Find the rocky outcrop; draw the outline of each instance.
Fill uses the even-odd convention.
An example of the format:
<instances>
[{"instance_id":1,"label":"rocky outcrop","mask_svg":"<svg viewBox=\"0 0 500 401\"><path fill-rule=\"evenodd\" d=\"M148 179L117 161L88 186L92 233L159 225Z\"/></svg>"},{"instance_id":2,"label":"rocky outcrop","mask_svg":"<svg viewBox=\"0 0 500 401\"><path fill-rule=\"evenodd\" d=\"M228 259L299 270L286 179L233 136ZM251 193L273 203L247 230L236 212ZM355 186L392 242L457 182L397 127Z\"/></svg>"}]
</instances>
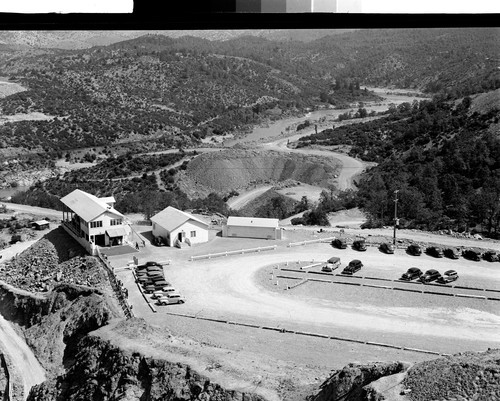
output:
<instances>
[{"instance_id":1,"label":"rocky outcrop","mask_svg":"<svg viewBox=\"0 0 500 401\"><path fill-rule=\"evenodd\" d=\"M332 376L321 385L321 390L315 395L308 398L308 401L332 401L336 400L349 401L356 401L381 400L384 398L380 398L370 390L365 389L365 386L382 377L399 373L407 369L409 365L399 362L395 362L383 363L376 363L363 365L357 364L349 364L341 370L336 371Z\"/></svg>"},{"instance_id":2,"label":"rocky outcrop","mask_svg":"<svg viewBox=\"0 0 500 401\"><path fill-rule=\"evenodd\" d=\"M69 283L103 289L110 288L105 268L97 258L86 255L84 249L60 227L48 233L41 239L10 261L6 262L4 266L0 266L0 279L18 288L32 292L48 292L61 283Z\"/></svg>"},{"instance_id":3,"label":"rocky outcrop","mask_svg":"<svg viewBox=\"0 0 500 401\"><path fill-rule=\"evenodd\" d=\"M195 371L185 364L147 357L126 347L122 348L94 334L89 334L78 343L77 351L72 357L74 362L65 374L34 387L27 401L72 400L137 400L150 401L157 400L167 401L171 400L238 401L260 401L265 399L258 395L225 389ZM125 322L128 326L125 330L133 330L146 327L140 318Z\"/></svg>"},{"instance_id":4,"label":"rocky outcrop","mask_svg":"<svg viewBox=\"0 0 500 401\"><path fill-rule=\"evenodd\" d=\"M26 341L46 370L55 374L62 371L64 356L76 343L85 334L106 324L111 319L120 315L118 310L109 305L103 293L92 288L67 284L61 284L45 295L41 297L15 288L0 281L0 312L5 318L21 327Z\"/></svg>"},{"instance_id":5,"label":"rocky outcrop","mask_svg":"<svg viewBox=\"0 0 500 401\"><path fill-rule=\"evenodd\" d=\"M410 395L411 401L421 401L450 399L463 400L500 400L500 349L490 349L485 352L466 352L417 364L409 369L403 384L411 391Z\"/></svg>"}]
</instances>

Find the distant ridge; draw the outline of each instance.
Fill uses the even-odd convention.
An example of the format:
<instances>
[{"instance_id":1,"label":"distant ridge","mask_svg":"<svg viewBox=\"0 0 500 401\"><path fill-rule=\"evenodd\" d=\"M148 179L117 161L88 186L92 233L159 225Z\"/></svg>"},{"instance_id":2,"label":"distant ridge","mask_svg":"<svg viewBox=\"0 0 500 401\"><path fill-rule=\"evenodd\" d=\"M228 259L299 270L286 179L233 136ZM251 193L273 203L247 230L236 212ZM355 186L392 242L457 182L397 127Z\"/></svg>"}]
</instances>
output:
<instances>
[{"instance_id":1,"label":"distant ridge","mask_svg":"<svg viewBox=\"0 0 500 401\"><path fill-rule=\"evenodd\" d=\"M252 30L138 30L116 31L0 31L0 45L26 48L53 48L69 50L84 49L96 46L105 46L122 41L136 38L148 34L158 34L174 38L185 36L194 36L213 41L223 41L232 39L242 36L255 36L277 41L293 40L307 42L315 40L326 36L354 31L353 29L318 29L314 30L308 29L268 30L258 29Z\"/></svg>"}]
</instances>

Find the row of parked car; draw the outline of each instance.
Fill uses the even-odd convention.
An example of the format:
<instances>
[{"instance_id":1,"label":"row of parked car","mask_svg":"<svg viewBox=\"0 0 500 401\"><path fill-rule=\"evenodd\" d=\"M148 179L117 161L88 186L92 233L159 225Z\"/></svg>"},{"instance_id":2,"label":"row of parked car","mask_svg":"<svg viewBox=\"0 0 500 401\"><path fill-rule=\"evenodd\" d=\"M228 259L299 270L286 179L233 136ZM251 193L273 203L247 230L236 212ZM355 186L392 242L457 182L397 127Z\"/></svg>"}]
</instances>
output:
<instances>
[{"instance_id":1,"label":"row of parked car","mask_svg":"<svg viewBox=\"0 0 500 401\"><path fill-rule=\"evenodd\" d=\"M470 248L461 251L455 247L444 248L437 246L430 246L425 249L426 254L439 258L444 256L453 259L457 259L461 256L467 259L477 261L483 259L491 262L500 261L500 254L491 250L484 252L478 249ZM419 244L410 244L406 250L407 253L414 256L420 256L423 252ZM393 244L385 242L379 245L379 250L387 254L394 254L395 248ZM332 241L331 245L339 249L347 249L347 241L343 238L337 238ZM353 241L352 248L359 251L367 251L366 242L362 239Z\"/></svg>"},{"instance_id":2,"label":"row of parked car","mask_svg":"<svg viewBox=\"0 0 500 401\"><path fill-rule=\"evenodd\" d=\"M431 256L439 258L446 257L453 259L459 259L461 256L467 259L475 261L479 261L483 259L491 262L500 261L500 256L497 252L490 250L483 252L480 249L468 248L461 251L457 248L451 247L442 249L444 248L437 246L430 246L425 249L425 253ZM419 256L423 253L421 247L416 244L411 244L407 249L407 253L415 256Z\"/></svg>"},{"instance_id":3,"label":"row of parked car","mask_svg":"<svg viewBox=\"0 0 500 401\"><path fill-rule=\"evenodd\" d=\"M355 260L350 261L348 265L345 267L341 273L351 275L360 270L363 266L362 262L357 259L353 259ZM322 272L332 272L336 269L341 266L341 261L339 257L331 257L327 262L327 264L322 267Z\"/></svg>"},{"instance_id":4,"label":"row of parked car","mask_svg":"<svg viewBox=\"0 0 500 401\"><path fill-rule=\"evenodd\" d=\"M159 263L150 261L143 265L140 265L135 268L136 278L137 282L142 286L145 293L152 294L152 299L155 299L158 305L163 305L180 304L185 302L185 300L165 278L162 266Z\"/></svg>"},{"instance_id":5,"label":"row of parked car","mask_svg":"<svg viewBox=\"0 0 500 401\"><path fill-rule=\"evenodd\" d=\"M436 269L430 269L423 273L418 267L411 267L402 275L400 279L406 281L417 279L424 283L432 282L436 280L442 284L446 284L454 281L458 279L458 273L454 270L448 270L441 275ZM361 261L357 259L354 259L344 268L341 274L352 275L361 269L363 265ZM327 262L327 264L322 267L322 271L327 272L332 272L340 266L340 257L332 257Z\"/></svg>"},{"instance_id":6,"label":"row of parked car","mask_svg":"<svg viewBox=\"0 0 500 401\"><path fill-rule=\"evenodd\" d=\"M416 279L424 283L435 281L440 283L445 284L455 281L459 278L458 274L455 270L451 270L445 271L442 276L438 271L434 269L430 269L423 273L419 268L415 267L411 267L402 275L400 279L406 281L410 281Z\"/></svg>"}]
</instances>

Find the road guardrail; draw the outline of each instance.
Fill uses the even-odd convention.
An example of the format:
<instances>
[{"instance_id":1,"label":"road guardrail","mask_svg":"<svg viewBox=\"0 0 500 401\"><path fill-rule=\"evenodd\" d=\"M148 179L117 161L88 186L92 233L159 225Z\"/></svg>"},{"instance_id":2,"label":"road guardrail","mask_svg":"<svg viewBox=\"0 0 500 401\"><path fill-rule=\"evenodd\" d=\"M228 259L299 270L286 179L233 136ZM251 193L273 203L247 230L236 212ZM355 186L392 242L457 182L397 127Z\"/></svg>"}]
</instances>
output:
<instances>
[{"instance_id":1,"label":"road guardrail","mask_svg":"<svg viewBox=\"0 0 500 401\"><path fill-rule=\"evenodd\" d=\"M191 256L189 260L192 261L203 259L209 259L218 257L234 255L241 254L256 252L267 251L272 250L276 250L277 246L278 245L273 245L271 246L261 247L244 249L231 251L227 251L218 253L199 255L195 256Z\"/></svg>"}]
</instances>

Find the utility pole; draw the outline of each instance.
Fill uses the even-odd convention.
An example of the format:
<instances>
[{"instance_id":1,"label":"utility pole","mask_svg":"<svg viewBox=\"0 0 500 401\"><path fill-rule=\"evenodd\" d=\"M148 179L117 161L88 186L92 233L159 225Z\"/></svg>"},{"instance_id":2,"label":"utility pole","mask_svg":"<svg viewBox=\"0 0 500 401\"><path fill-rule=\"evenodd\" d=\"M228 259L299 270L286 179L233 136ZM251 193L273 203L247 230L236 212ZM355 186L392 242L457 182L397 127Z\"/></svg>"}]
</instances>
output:
<instances>
[{"instance_id":1,"label":"utility pole","mask_svg":"<svg viewBox=\"0 0 500 401\"><path fill-rule=\"evenodd\" d=\"M399 191L400 190L395 190L394 192L395 196L394 203L395 201L394 218L394 229L393 240L393 244L396 245L396 228L398 223L397 214L397 205L398 199L397 194Z\"/></svg>"}]
</instances>

